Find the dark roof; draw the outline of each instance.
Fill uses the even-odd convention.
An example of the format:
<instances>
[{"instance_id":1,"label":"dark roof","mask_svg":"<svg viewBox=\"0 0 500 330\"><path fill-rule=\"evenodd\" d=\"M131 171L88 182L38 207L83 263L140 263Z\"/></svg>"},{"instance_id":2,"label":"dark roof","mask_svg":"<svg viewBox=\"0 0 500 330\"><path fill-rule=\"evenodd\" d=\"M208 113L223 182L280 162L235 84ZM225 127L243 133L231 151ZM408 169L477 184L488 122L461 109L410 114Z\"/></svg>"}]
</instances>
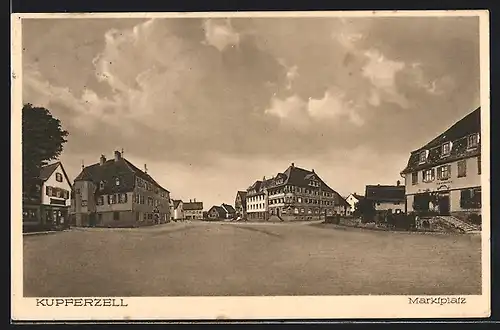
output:
<instances>
[{"instance_id":1,"label":"dark roof","mask_svg":"<svg viewBox=\"0 0 500 330\"><path fill-rule=\"evenodd\" d=\"M284 181L282 185L291 185L309 188L309 181L312 177L316 177L316 179L320 182L321 190L334 193L335 191L328 186L319 176L318 174L313 171L311 171L292 165L285 170L283 174Z\"/></svg>"},{"instance_id":2,"label":"dark roof","mask_svg":"<svg viewBox=\"0 0 500 330\"><path fill-rule=\"evenodd\" d=\"M405 186L381 185L367 185L365 195L367 200L375 202L405 202Z\"/></svg>"},{"instance_id":3,"label":"dark roof","mask_svg":"<svg viewBox=\"0 0 500 330\"><path fill-rule=\"evenodd\" d=\"M170 192L160 185L148 174L141 170L124 158L122 158L116 161L113 159L108 160L102 165L98 163L87 166L82 171L75 179L75 181L91 181L98 185L102 181L106 184L103 193L116 192L124 192L133 190L135 183L135 176L139 177L151 183L168 192ZM114 181L116 177L120 177L120 186L115 186Z\"/></svg>"},{"instance_id":4,"label":"dark roof","mask_svg":"<svg viewBox=\"0 0 500 330\"><path fill-rule=\"evenodd\" d=\"M245 191L238 191L237 194L237 196L238 194L243 202L246 198L247 192Z\"/></svg>"},{"instance_id":5,"label":"dark roof","mask_svg":"<svg viewBox=\"0 0 500 330\"><path fill-rule=\"evenodd\" d=\"M354 193L350 195L354 196L356 199L360 200L364 198L364 196Z\"/></svg>"},{"instance_id":6,"label":"dark roof","mask_svg":"<svg viewBox=\"0 0 500 330\"><path fill-rule=\"evenodd\" d=\"M457 122L444 132L425 145L418 149L411 152L407 165L401 173L403 174L418 170L435 166L442 163L446 163L464 158L476 156L480 154L480 147L472 150L467 150L467 136L476 133L480 133L481 127L480 107L479 107ZM446 142L453 142L452 148L450 152L450 155L444 158L441 157L441 145ZM423 164L419 164L419 157L420 151L429 150L428 161Z\"/></svg>"},{"instance_id":7,"label":"dark roof","mask_svg":"<svg viewBox=\"0 0 500 330\"><path fill-rule=\"evenodd\" d=\"M191 210L203 210L203 202L183 202L183 209L186 210L190 211Z\"/></svg>"},{"instance_id":8,"label":"dark roof","mask_svg":"<svg viewBox=\"0 0 500 330\"><path fill-rule=\"evenodd\" d=\"M208 212L209 213L213 213L211 212L216 211L219 216L221 217L225 217L225 215L226 211L220 206L219 206L213 205L215 206L212 206Z\"/></svg>"},{"instance_id":9,"label":"dark roof","mask_svg":"<svg viewBox=\"0 0 500 330\"><path fill-rule=\"evenodd\" d=\"M227 211L229 213L234 213L236 212L233 206L228 204L223 203L221 206L224 210L225 208L225 212Z\"/></svg>"},{"instance_id":10,"label":"dark roof","mask_svg":"<svg viewBox=\"0 0 500 330\"><path fill-rule=\"evenodd\" d=\"M173 204L175 209L178 208L179 204L183 201L181 200L173 200ZM184 208L184 203L183 206Z\"/></svg>"},{"instance_id":11,"label":"dark roof","mask_svg":"<svg viewBox=\"0 0 500 330\"><path fill-rule=\"evenodd\" d=\"M349 206L349 204L344 197L343 197L338 193L335 190L334 193L336 197L335 199L336 205L340 205Z\"/></svg>"},{"instance_id":12,"label":"dark roof","mask_svg":"<svg viewBox=\"0 0 500 330\"><path fill-rule=\"evenodd\" d=\"M64 168L64 167L60 161L59 161L52 164L49 164L41 167L39 177L40 180L44 181L48 180L53 173L57 168L60 165L64 176L68 183L72 186L72 184Z\"/></svg>"}]
</instances>

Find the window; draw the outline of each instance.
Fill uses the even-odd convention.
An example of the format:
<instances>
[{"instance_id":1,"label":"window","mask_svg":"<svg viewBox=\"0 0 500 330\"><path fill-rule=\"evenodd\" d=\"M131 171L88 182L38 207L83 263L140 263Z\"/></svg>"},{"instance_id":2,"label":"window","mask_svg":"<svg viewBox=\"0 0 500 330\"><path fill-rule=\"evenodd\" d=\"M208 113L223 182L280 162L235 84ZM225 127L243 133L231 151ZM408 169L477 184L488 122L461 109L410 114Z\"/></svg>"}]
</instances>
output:
<instances>
[{"instance_id":1,"label":"window","mask_svg":"<svg viewBox=\"0 0 500 330\"><path fill-rule=\"evenodd\" d=\"M102 190L104 190L105 186L105 185L104 181L100 181L99 185L99 189Z\"/></svg>"},{"instance_id":2,"label":"window","mask_svg":"<svg viewBox=\"0 0 500 330\"><path fill-rule=\"evenodd\" d=\"M462 177L466 177L467 168L466 165L467 165L466 160L462 160L457 163L457 169L458 171L457 176L458 178Z\"/></svg>"},{"instance_id":3,"label":"window","mask_svg":"<svg viewBox=\"0 0 500 330\"><path fill-rule=\"evenodd\" d=\"M118 186L120 185L120 180L117 176L117 178L115 178L115 185Z\"/></svg>"},{"instance_id":4,"label":"window","mask_svg":"<svg viewBox=\"0 0 500 330\"><path fill-rule=\"evenodd\" d=\"M301 213L304 213L305 211L305 209L303 208L301 208Z\"/></svg>"},{"instance_id":5,"label":"window","mask_svg":"<svg viewBox=\"0 0 500 330\"><path fill-rule=\"evenodd\" d=\"M55 177L57 182L62 182L63 180L62 174L60 173L56 173L56 176Z\"/></svg>"},{"instance_id":6,"label":"window","mask_svg":"<svg viewBox=\"0 0 500 330\"><path fill-rule=\"evenodd\" d=\"M117 202L117 195L113 194L114 195L108 195L108 204L116 204Z\"/></svg>"},{"instance_id":7,"label":"window","mask_svg":"<svg viewBox=\"0 0 500 330\"><path fill-rule=\"evenodd\" d=\"M425 163L427 159L427 150L423 150L425 151L421 151L419 155L419 163Z\"/></svg>"},{"instance_id":8,"label":"window","mask_svg":"<svg viewBox=\"0 0 500 330\"><path fill-rule=\"evenodd\" d=\"M117 221L120 220L120 213L118 212L113 212L113 220Z\"/></svg>"},{"instance_id":9,"label":"window","mask_svg":"<svg viewBox=\"0 0 500 330\"><path fill-rule=\"evenodd\" d=\"M80 189L79 188L75 190L76 194L80 194Z\"/></svg>"},{"instance_id":10,"label":"window","mask_svg":"<svg viewBox=\"0 0 500 330\"><path fill-rule=\"evenodd\" d=\"M481 158L479 155L477 158L477 168L478 170L477 172L480 176L481 172Z\"/></svg>"},{"instance_id":11,"label":"window","mask_svg":"<svg viewBox=\"0 0 500 330\"><path fill-rule=\"evenodd\" d=\"M460 203L460 207L463 209L476 209L481 208L481 188L475 188L473 189L465 189L461 190Z\"/></svg>"},{"instance_id":12,"label":"window","mask_svg":"<svg viewBox=\"0 0 500 330\"><path fill-rule=\"evenodd\" d=\"M46 195L51 196L52 196L52 187L48 187L50 186L46 187Z\"/></svg>"},{"instance_id":13,"label":"window","mask_svg":"<svg viewBox=\"0 0 500 330\"><path fill-rule=\"evenodd\" d=\"M82 200L81 202L81 206L84 207L86 207L88 204L86 200Z\"/></svg>"},{"instance_id":14,"label":"window","mask_svg":"<svg viewBox=\"0 0 500 330\"><path fill-rule=\"evenodd\" d=\"M126 203L127 201L127 194L125 193L120 194L118 195L119 199L119 203Z\"/></svg>"},{"instance_id":15,"label":"window","mask_svg":"<svg viewBox=\"0 0 500 330\"><path fill-rule=\"evenodd\" d=\"M441 156L448 156L450 154L451 150L451 142L445 142L441 147Z\"/></svg>"},{"instance_id":16,"label":"window","mask_svg":"<svg viewBox=\"0 0 500 330\"><path fill-rule=\"evenodd\" d=\"M141 203L140 202L140 196L139 194L135 194L134 197L134 202L137 204Z\"/></svg>"},{"instance_id":17,"label":"window","mask_svg":"<svg viewBox=\"0 0 500 330\"><path fill-rule=\"evenodd\" d=\"M423 177L423 182L432 182L435 178L435 173L434 169L430 169L422 171Z\"/></svg>"},{"instance_id":18,"label":"window","mask_svg":"<svg viewBox=\"0 0 500 330\"><path fill-rule=\"evenodd\" d=\"M416 185L418 182L418 172L413 172L412 175L412 185Z\"/></svg>"},{"instance_id":19,"label":"window","mask_svg":"<svg viewBox=\"0 0 500 330\"><path fill-rule=\"evenodd\" d=\"M477 132L476 134L472 134L467 137L467 148L475 148L478 146L479 142L479 135Z\"/></svg>"},{"instance_id":20,"label":"window","mask_svg":"<svg viewBox=\"0 0 500 330\"><path fill-rule=\"evenodd\" d=\"M145 204L145 197L142 195L140 195L140 204Z\"/></svg>"},{"instance_id":21,"label":"window","mask_svg":"<svg viewBox=\"0 0 500 330\"><path fill-rule=\"evenodd\" d=\"M104 196L99 196L97 200L97 205L103 205L104 203Z\"/></svg>"},{"instance_id":22,"label":"window","mask_svg":"<svg viewBox=\"0 0 500 330\"><path fill-rule=\"evenodd\" d=\"M451 165L443 165L438 168L438 179L441 180L446 180L450 178L451 174Z\"/></svg>"},{"instance_id":23,"label":"window","mask_svg":"<svg viewBox=\"0 0 500 330\"><path fill-rule=\"evenodd\" d=\"M57 195L54 197L61 198L62 196L62 191L59 189L55 189L56 191L55 195Z\"/></svg>"}]
</instances>

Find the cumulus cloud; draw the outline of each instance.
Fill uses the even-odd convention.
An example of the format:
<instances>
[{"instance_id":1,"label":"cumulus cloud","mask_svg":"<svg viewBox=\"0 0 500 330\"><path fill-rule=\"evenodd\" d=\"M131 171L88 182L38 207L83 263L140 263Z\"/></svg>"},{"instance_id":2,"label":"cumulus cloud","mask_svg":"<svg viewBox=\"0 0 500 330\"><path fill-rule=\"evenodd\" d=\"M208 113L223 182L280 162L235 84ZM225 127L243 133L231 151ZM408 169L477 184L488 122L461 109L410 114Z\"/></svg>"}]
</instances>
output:
<instances>
[{"instance_id":1,"label":"cumulus cloud","mask_svg":"<svg viewBox=\"0 0 500 330\"><path fill-rule=\"evenodd\" d=\"M476 106L479 88L477 20L420 18L418 22L407 19L367 18L348 19L326 18L254 18L210 19L184 18L179 19L129 20L99 19L89 23L84 20L26 20L23 24L23 101L46 106L61 119L71 134L64 156L77 173L80 158L97 156L121 147L140 165L146 162L150 168L165 169L164 180L175 174L185 178L209 168L214 181L203 181L208 185L228 177L214 169L223 169L242 182L249 180L248 175L230 171L249 163L264 164L253 172L265 174L266 158L314 164L334 161L320 157L334 155L342 159L359 145L364 148L360 155L371 153L398 160L405 159L408 151L422 143ZM353 158L349 166L366 174L362 180L369 180L369 171L362 168L362 160ZM229 203L233 197L228 184L224 197ZM206 196L210 196L208 189L200 188ZM189 174L180 174L182 168ZM361 178L356 184L363 186ZM343 165L338 164L337 174ZM379 133L391 131L390 135Z\"/></svg>"},{"instance_id":2,"label":"cumulus cloud","mask_svg":"<svg viewBox=\"0 0 500 330\"><path fill-rule=\"evenodd\" d=\"M223 51L227 47L233 47L238 45L240 40L240 35L232 28L231 23L229 19L220 20L210 19L205 20L203 25L205 32L205 44L207 44L216 47L219 51Z\"/></svg>"}]
</instances>

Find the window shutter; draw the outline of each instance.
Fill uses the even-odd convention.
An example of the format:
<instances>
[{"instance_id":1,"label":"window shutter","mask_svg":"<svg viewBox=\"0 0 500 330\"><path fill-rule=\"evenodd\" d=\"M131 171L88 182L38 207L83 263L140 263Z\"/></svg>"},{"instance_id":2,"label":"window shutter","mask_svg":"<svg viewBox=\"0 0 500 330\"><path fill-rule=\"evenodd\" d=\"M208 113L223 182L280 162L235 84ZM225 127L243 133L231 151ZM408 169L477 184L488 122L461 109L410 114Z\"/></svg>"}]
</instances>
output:
<instances>
[{"instance_id":1,"label":"window shutter","mask_svg":"<svg viewBox=\"0 0 500 330\"><path fill-rule=\"evenodd\" d=\"M425 171L426 170L422 171L422 181L425 182Z\"/></svg>"},{"instance_id":2,"label":"window shutter","mask_svg":"<svg viewBox=\"0 0 500 330\"><path fill-rule=\"evenodd\" d=\"M435 178L435 169L431 169L431 180L434 180Z\"/></svg>"},{"instance_id":3,"label":"window shutter","mask_svg":"<svg viewBox=\"0 0 500 330\"><path fill-rule=\"evenodd\" d=\"M452 168L451 164L449 165L447 165L448 171L448 177L446 178L450 178L452 173Z\"/></svg>"},{"instance_id":4,"label":"window shutter","mask_svg":"<svg viewBox=\"0 0 500 330\"><path fill-rule=\"evenodd\" d=\"M111 204L111 195L109 195L107 196L108 204Z\"/></svg>"},{"instance_id":5,"label":"window shutter","mask_svg":"<svg viewBox=\"0 0 500 330\"><path fill-rule=\"evenodd\" d=\"M124 203L127 203L127 197L128 197L126 193L124 195Z\"/></svg>"},{"instance_id":6,"label":"window shutter","mask_svg":"<svg viewBox=\"0 0 500 330\"><path fill-rule=\"evenodd\" d=\"M50 196L50 189L48 188L51 188L47 186L46 189L46 195Z\"/></svg>"}]
</instances>

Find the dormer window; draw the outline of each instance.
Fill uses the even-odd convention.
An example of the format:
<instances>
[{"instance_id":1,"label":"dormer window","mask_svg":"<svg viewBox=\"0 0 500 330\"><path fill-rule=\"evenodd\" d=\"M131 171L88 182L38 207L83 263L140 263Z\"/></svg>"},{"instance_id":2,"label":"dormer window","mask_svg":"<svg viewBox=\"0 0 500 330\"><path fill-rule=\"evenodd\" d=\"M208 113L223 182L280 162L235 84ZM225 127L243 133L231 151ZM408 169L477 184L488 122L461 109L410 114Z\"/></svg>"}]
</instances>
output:
<instances>
[{"instance_id":1,"label":"dormer window","mask_svg":"<svg viewBox=\"0 0 500 330\"><path fill-rule=\"evenodd\" d=\"M472 134L467 137L467 148L470 149L475 148L478 146L479 142L479 133L474 133L476 134Z\"/></svg>"},{"instance_id":2,"label":"dormer window","mask_svg":"<svg viewBox=\"0 0 500 330\"><path fill-rule=\"evenodd\" d=\"M419 163L425 163L427 161L428 151L429 150L424 150L420 152L419 157Z\"/></svg>"},{"instance_id":3,"label":"dormer window","mask_svg":"<svg viewBox=\"0 0 500 330\"><path fill-rule=\"evenodd\" d=\"M62 182L63 180L62 174L60 173L56 173L55 177L57 182Z\"/></svg>"},{"instance_id":4,"label":"dormer window","mask_svg":"<svg viewBox=\"0 0 500 330\"><path fill-rule=\"evenodd\" d=\"M452 146L452 144L451 142L447 142L443 144L442 143L441 150L441 155L442 157L450 155Z\"/></svg>"},{"instance_id":5,"label":"dormer window","mask_svg":"<svg viewBox=\"0 0 500 330\"><path fill-rule=\"evenodd\" d=\"M100 190L104 190L105 185L104 181L101 181L99 184L99 188Z\"/></svg>"},{"instance_id":6,"label":"dormer window","mask_svg":"<svg viewBox=\"0 0 500 330\"><path fill-rule=\"evenodd\" d=\"M120 180L117 176L117 178L115 178L115 185L118 186L120 185Z\"/></svg>"}]
</instances>

